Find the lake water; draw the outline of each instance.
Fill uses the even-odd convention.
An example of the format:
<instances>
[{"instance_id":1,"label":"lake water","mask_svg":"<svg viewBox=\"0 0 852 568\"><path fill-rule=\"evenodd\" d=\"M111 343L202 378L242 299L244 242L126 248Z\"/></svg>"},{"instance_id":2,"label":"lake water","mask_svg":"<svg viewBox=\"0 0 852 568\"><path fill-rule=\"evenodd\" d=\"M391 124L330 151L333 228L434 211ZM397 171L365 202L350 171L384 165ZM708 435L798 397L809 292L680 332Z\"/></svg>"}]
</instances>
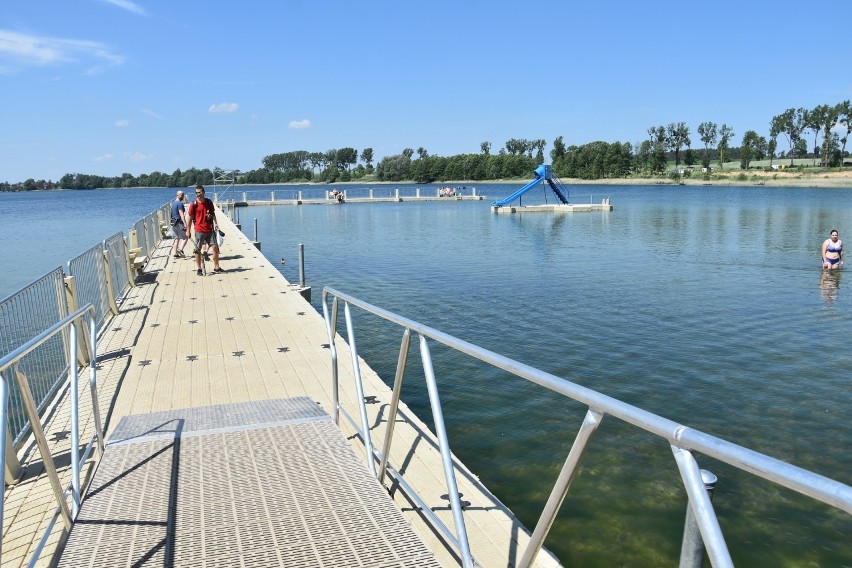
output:
<instances>
[{"instance_id":1,"label":"lake water","mask_svg":"<svg viewBox=\"0 0 852 568\"><path fill-rule=\"evenodd\" d=\"M852 283L842 271L826 276L820 268L819 247L832 228L852 232L851 189L675 186L572 186L571 202L597 202L608 196L615 208L611 213L494 215L488 204L516 190L514 185L477 185L486 201L249 207L239 210L244 231L253 237L255 218L263 251L291 282L298 281L297 244L305 244L307 277L318 309L322 286L330 286L505 355L664 416L847 483L852 483L852 433L848 421L852 359L846 345L852 326ZM546 545L568 566L657 566L677 564L686 500L670 448L664 441L639 433L609 417L597 432ZM535 523L586 409L518 380L436 349L434 354L453 451L531 528ZM852 517L698 455L700 465L720 476L714 499L735 563L742 566L852 566ZM147 189L0 195L0 298L62 263L173 197L173 189ZM364 358L390 383L393 377L400 334L357 338ZM425 389L412 375L402 396L421 418L429 418ZM247 188L250 199L269 194L269 188ZM526 195L525 204L543 201L544 192Z\"/></svg>"}]
</instances>

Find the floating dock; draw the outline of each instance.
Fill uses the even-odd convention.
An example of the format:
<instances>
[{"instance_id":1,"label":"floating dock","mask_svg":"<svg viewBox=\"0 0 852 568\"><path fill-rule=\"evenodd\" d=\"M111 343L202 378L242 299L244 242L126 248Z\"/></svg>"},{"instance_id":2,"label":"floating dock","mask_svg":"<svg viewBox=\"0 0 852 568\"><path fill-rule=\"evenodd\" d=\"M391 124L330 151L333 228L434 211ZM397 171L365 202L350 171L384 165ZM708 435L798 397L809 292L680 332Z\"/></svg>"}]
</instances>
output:
<instances>
[{"instance_id":1,"label":"floating dock","mask_svg":"<svg viewBox=\"0 0 852 568\"><path fill-rule=\"evenodd\" d=\"M24 566L30 561L45 530L51 530L36 566L460 566L459 554L416 506L386 478L383 485L367 468L365 447L349 423L334 424L329 339L324 319L239 230L221 214L220 224L227 234L221 256L222 273L198 276L192 258L176 259L170 255L171 240L160 242L118 311L100 330L98 340L98 402L108 442L102 459L84 469L84 482L91 482L70 535L59 521L48 529L57 506L41 458L31 443L20 453L24 477L6 488L1 566ZM464 516L472 554L479 567L514 567L529 543L529 530L454 456L453 467L464 502ZM405 469L405 476L435 515L452 528L453 523L436 435L402 403L389 460ZM72 476L65 457L70 454L68 391L56 403L44 427L63 487ZM371 432L380 440L388 426L386 417L391 390L363 360L359 363ZM345 355L339 360L341 406L357 415L359 396L352 380L353 364ZM80 396L83 440L95 429L86 396ZM533 564L544 568L560 565L552 554L543 549ZM348 353L348 346L338 334L334 345L340 353Z\"/></svg>"},{"instance_id":2,"label":"floating dock","mask_svg":"<svg viewBox=\"0 0 852 568\"><path fill-rule=\"evenodd\" d=\"M502 214L529 213L567 213L590 212L608 212L613 210L613 206L610 204L609 199L605 199L600 203L596 204L592 203L588 204L563 204L541 205L523 206L519 205L499 206L492 206L492 212Z\"/></svg>"}]
</instances>

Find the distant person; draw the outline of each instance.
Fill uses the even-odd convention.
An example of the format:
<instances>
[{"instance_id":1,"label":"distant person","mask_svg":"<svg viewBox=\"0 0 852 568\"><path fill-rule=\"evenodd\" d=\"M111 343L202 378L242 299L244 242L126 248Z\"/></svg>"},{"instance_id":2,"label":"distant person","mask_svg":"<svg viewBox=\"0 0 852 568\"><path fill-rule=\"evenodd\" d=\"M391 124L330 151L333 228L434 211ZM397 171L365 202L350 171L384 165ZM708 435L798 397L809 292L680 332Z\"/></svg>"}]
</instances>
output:
<instances>
[{"instance_id":1,"label":"distant person","mask_svg":"<svg viewBox=\"0 0 852 568\"><path fill-rule=\"evenodd\" d=\"M215 231L217 227L214 204L205 197L205 191L202 185L196 185L196 200L189 207L186 234L189 238L191 227L195 226L195 262L197 275L204 275L201 267L202 253L202 246L206 244L213 253L214 273L225 272L219 265L219 248L216 242Z\"/></svg>"},{"instance_id":2,"label":"distant person","mask_svg":"<svg viewBox=\"0 0 852 568\"><path fill-rule=\"evenodd\" d=\"M843 265L842 256L842 242L839 238L839 232L834 228L830 233L830 237L822 243L821 256L824 269L835 269L839 268Z\"/></svg>"},{"instance_id":3,"label":"distant person","mask_svg":"<svg viewBox=\"0 0 852 568\"><path fill-rule=\"evenodd\" d=\"M178 190L176 194L176 198L171 204L171 235L174 241L172 249L173 257L176 259L185 257L183 250L188 239L187 232L187 219L184 204L184 191Z\"/></svg>"}]
</instances>

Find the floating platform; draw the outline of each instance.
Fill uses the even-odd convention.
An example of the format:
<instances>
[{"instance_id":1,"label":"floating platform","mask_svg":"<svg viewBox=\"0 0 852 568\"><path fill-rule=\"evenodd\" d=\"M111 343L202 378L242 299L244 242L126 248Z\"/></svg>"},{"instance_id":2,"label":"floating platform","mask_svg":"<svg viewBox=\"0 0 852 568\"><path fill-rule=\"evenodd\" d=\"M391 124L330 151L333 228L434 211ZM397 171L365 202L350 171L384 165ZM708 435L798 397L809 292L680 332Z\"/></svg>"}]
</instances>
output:
<instances>
[{"instance_id":1,"label":"floating platform","mask_svg":"<svg viewBox=\"0 0 852 568\"><path fill-rule=\"evenodd\" d=\"M491 206L494 213L508 214L517 213L568 213L612 211L614 207L610 204L609 199L605 199L600 203L578 204L557 204L522 206Z\"/></svg>"}]
</instances>

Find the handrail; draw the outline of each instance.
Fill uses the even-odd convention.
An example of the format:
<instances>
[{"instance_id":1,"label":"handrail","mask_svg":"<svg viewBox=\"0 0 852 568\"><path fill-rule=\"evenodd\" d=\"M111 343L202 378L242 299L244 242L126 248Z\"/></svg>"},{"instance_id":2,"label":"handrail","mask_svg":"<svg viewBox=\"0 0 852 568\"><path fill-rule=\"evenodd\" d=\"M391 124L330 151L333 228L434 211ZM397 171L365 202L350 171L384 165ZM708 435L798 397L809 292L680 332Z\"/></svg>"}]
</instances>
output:
<instances>
[{"instance_id":1,"label":"handrail","mask_svg":"<svg viewBox=\"0 0 852 568\"><path fill-rule=\"evenodd\" d=\"M338 300L344 302L348 323L350 304L405 328L405 333L402 344L388 420L389 425L394 424L405 359L402 351L408 349L408 335L413 332L420 336L421 351L429 339L582 403L588 407L588 412L521 560L518 565L524 567L531 565L544 541L575 474L587 445L604 415L608 414L668 441L671 447L709 556L714 566L733 566L723 535L692 452L697 451L734 467L785 487L852 514L852 487L845 484L665 418L596 391L519 362L373 305L327 286L323 291L323 308L333 361L335 417L338 411L336 350L334 343ZM427 381L434 413L440 406L436 393L433 401L431 385L435 384L430 361L428 361ZM383 472L393 430L389 426L380 462L380 480ZM348 329L353 365L358 363L351 331ZM449 452L449 444L439 435L440 450ZM333 298L333 321L327 306L329 297ZM365 440L369 439L369 431L365 424L362 436ZM436 415L436 431L443 429L443 419L440 426ZM359 402L365 408L363 397Z\"/></svg>"},{"instance_id":2,"label":"handrail","mask_svg":"<svg viewBox=\"0 0 852 568\"><path fill-rule=\"evenodd\" d=\"M0 446L5 447L7 434L6 425L9 395L9 385L5 371L11 367L24 403L24 408L31 425L34 437L52 488L58 509L48 526L38 550L42 549L58 516L61 516L66 527L70 528L79 511L81 497L80 478L81 464L87 460L91 451L96 448L100 456L105 448L97 395L96 376L96 324L97 314L94 306L90 303L61 320L0 359L0 438ZM67 326L70 331L67 354L71 411L71 481L68 489L63 489L26 376L19 368L20 361L28 354L55 335L64 331ZM89 366L90 370L90 386L95 433L81 456L79 449L79 417L77 347L77 321L84 318L88 321L90 343L87 347L91 350ZM0 466L5 470L6 455L4 451L0 457ZM0 525L3 521L4 503L0 502ZM66 494L70 490L72 507L69 511ZM0 543L0 561L2 561L2 543Z\"/></svg>"}]
</instances>

